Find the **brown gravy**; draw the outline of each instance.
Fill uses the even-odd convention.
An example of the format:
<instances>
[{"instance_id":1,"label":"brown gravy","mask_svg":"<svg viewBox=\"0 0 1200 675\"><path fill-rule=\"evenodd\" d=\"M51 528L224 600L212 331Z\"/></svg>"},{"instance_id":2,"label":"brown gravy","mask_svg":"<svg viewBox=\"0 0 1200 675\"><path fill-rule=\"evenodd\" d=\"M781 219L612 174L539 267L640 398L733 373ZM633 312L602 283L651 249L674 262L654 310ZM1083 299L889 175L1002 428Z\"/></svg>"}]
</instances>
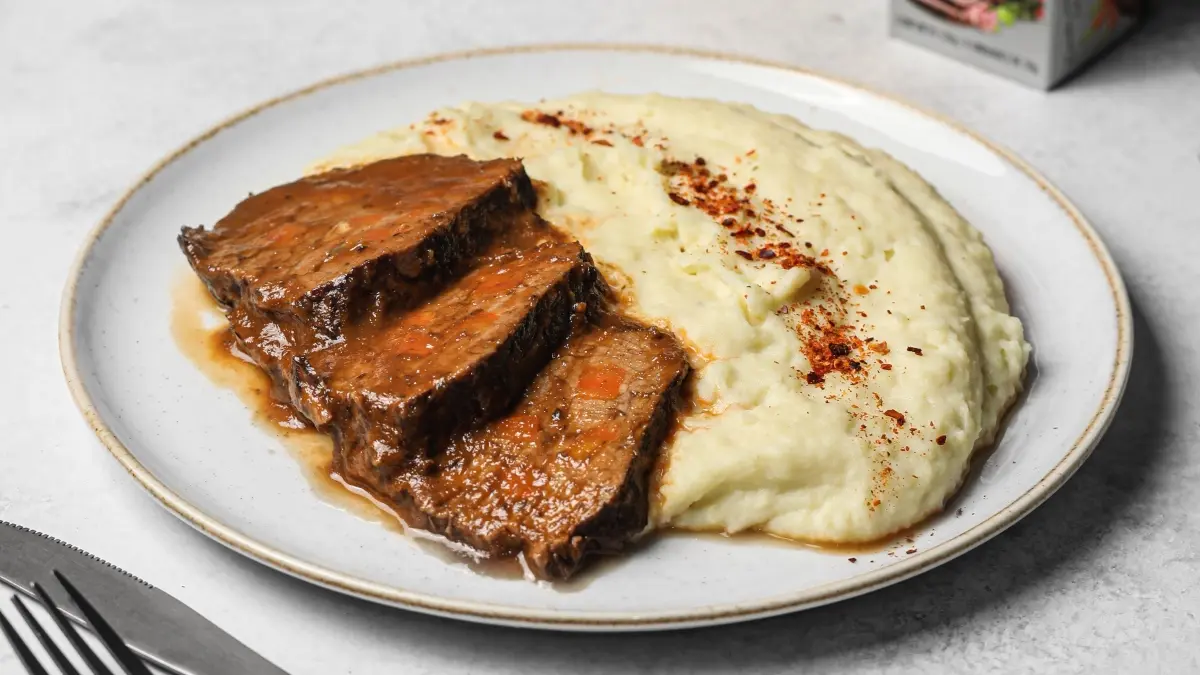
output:
<instances>
[{"instance_id":1,"label":"brown gravy","mask_svg":"<svg viewBox=\"0 0 1200 675\"><path fill-rule=\"evenodd\" d=\"M238 350L223 314L202 283L190 270L184 269L177 275L172 292L171 333L180 351L215 385L234 392L252 413L255 423L271 432L297 461L314 492L326 503L364 520L377 523L394 532L404 534L423 550L452 564L465 565L475 572L502 579L519 579L526 576L520 560L476 558L461 551L459 546L443 539L408 527L397 515L359 488L347 485L332 470L332 442L328 435L317 432L290 407L272 398L269 377ZM928 524L923 522L898 534L873 542L854 544L835 544L793 540L757 532L731 534L670 529L662 533L670 536L706 537L741 544L800 547L840 556L888 555L889 549L903 550L914 546L916 536ZM561 590L575 590L582 578L566 583L558 582L554 586ZM592 569L604 567L605 560ZM581 576L591 579L594 572Z\"/></svg>"},{"instance_id":2,"label":"brown gravy","mask_svg":"<svg viewBox=\"0 0 1200 675\"><path fill-rule=\"evenodd\" d=\"M332 444L328 436L316 432L289 407L273 399L270 393L271 384L266 374L240 354L221 312L200 281L190 273L179 275L172 290L173 302L171 321L172 336L181 352L214 384L235 393L252 412L255 423L279 437L304 469L312 487L324 497L336 495L340 505L358 509L360 500L349 495L330 477Z\"/></svg>"},{"instance_id":3,"label":"brown gravy","mask_svg":"<svg viewBox=\"0 0 1200 675\"><path fill-rule=\"evenodd\" d=\"M509 579L520 579L525 575L520 561L513 559L494 560L467 555L458 546L441 538L411 529L396 514L359 488L347 485L332 469L332 439L327 435L316 431L289 406L278 401L271 395L271 383L268 376L239 351L223 314L202 283L189 269L177 275L172 292L171 332L177 347L212 383L235 393L251 412L255 423L273 434L296 460L314 492L326 503L364 520L377 523L394 532L407 535L421 549L452 564L465 565L474 571L488 576Z\"/></svg>"}]
</instances>

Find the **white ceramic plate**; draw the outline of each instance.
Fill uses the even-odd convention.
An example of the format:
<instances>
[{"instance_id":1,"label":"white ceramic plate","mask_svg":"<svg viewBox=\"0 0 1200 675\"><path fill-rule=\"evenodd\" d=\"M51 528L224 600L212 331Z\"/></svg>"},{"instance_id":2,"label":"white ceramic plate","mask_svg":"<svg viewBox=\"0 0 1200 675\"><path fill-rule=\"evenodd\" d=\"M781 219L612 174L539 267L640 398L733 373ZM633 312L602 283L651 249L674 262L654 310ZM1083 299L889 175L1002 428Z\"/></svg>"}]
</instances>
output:
<instances>
[{"instance_id":1,"label":"white ceramic plate","mask_svg":"<svg viewBox=\"0 0 1200 675\"><path fill-rule=\"evenodd\" d=\"M915 575L963 553L1013 524L1052 494L1083 463L1114 413L1126 379L1132 343L1130 311L1119 273L1093 230L1069 201L1013 155L947 121L858 87L797 69L716 55L648 48L548 47L458 54L398 64L322 83L258 107L204 134L153 169L90 236L67 288L60 327L65 374L84 414L113 454L163 505L211 537L268 565L330 588L406 608L478 621L583 630L669 628L729 622L797 610L853 596ZM929 522L910 545L855 557L801 548L715 538L666 537L604 569L570 592L481 575L425 551L406 538L333 507L315 496L302 470L229 391L214 386L179 352L169 330L172 281L185 264L174 240L180 226L214 222L246 194L296 178L307 163L374 132L418 119L434 108L467 100L535 100L589 89L726 99L793 115L813 126L834 129L886 150L924 175L986 236L1035 351L1028 393L1008 422L1003 439L946 515Z\"/></svg>"}]
</instances>

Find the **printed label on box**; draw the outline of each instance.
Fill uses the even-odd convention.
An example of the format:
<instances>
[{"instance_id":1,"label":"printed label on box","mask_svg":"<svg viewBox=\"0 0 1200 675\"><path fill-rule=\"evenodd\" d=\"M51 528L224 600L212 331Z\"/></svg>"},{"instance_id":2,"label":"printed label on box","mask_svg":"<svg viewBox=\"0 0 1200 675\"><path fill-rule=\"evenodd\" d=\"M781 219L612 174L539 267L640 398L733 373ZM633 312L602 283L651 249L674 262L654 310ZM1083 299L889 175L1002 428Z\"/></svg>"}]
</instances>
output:
<instances>
[{"instance_id":1,"label":"printed label on box","mask_svg":"<svg viewBox=\"0 0 1200 675\"><path fill-rule=\"evenodd\" d=\"M1086 62L1130 29L1143 13L1143 0L892 0L891 34L895 36L1037 87L1049 88Z\"/></svg>"}]
</instances>

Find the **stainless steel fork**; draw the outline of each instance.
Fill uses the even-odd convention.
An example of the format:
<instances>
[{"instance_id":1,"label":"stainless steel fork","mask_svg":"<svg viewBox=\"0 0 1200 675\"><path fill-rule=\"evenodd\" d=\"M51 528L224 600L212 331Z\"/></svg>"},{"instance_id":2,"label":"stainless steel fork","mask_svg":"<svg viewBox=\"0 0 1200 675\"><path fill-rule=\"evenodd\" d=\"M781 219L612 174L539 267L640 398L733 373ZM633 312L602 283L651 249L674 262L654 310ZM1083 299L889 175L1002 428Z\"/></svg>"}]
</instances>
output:
<instances>
[{"instance_id":1,"label":"stainless steel fork","mask_svg":"<svg viewBox=\"0 0 1200 675\"><path fill-rule=\"evenodd\" d=\"M94 632L126 675L151 675L150 671L138 657L133 653L93 606L64 575L54 569L53 574L90 625ZM33 583L32 588L56 624L94 675L114 675L87 644L39 583ZM14 595L11 600L20 614L62 675L80 675L78 671L18 596ZM48 675L49 671L41 664L4 614L0 612L0 628L20 659L29 675Z\"/></svg>"}]
</instances>

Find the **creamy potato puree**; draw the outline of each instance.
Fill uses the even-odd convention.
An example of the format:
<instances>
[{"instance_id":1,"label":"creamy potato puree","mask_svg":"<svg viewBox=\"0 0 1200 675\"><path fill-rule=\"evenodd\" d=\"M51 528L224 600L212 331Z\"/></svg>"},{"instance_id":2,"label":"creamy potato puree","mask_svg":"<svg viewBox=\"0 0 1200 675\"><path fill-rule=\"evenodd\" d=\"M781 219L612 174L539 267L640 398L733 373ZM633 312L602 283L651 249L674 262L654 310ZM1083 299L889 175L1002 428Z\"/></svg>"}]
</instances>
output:
<instances>
[{"instance_id":1,"label":"creamy potato puree","mask_svg":"<svg viewBox=\"0 0 1200 675\"><path fill-rule=\"evenodd\" d=\"M678 333L692 347L698 406L682 418L682 428L665 449L653 518L655 525L732 532L752 529L810 542L861 542L882 538L937 512L962 483L973 449L993 440L1000 418L1019 390L1029 352L1020 322L1010 315L1000 279L982 237L920 177L885 153L749 106L701 100L589 93L557 101L463 105L436 111L427 120L368 138L314 167L318 170L418 152L463 153L475 158L522 157L532 179L541 182L539 212L583 241L634 313Z\"/></svg>"}]
</instances>

